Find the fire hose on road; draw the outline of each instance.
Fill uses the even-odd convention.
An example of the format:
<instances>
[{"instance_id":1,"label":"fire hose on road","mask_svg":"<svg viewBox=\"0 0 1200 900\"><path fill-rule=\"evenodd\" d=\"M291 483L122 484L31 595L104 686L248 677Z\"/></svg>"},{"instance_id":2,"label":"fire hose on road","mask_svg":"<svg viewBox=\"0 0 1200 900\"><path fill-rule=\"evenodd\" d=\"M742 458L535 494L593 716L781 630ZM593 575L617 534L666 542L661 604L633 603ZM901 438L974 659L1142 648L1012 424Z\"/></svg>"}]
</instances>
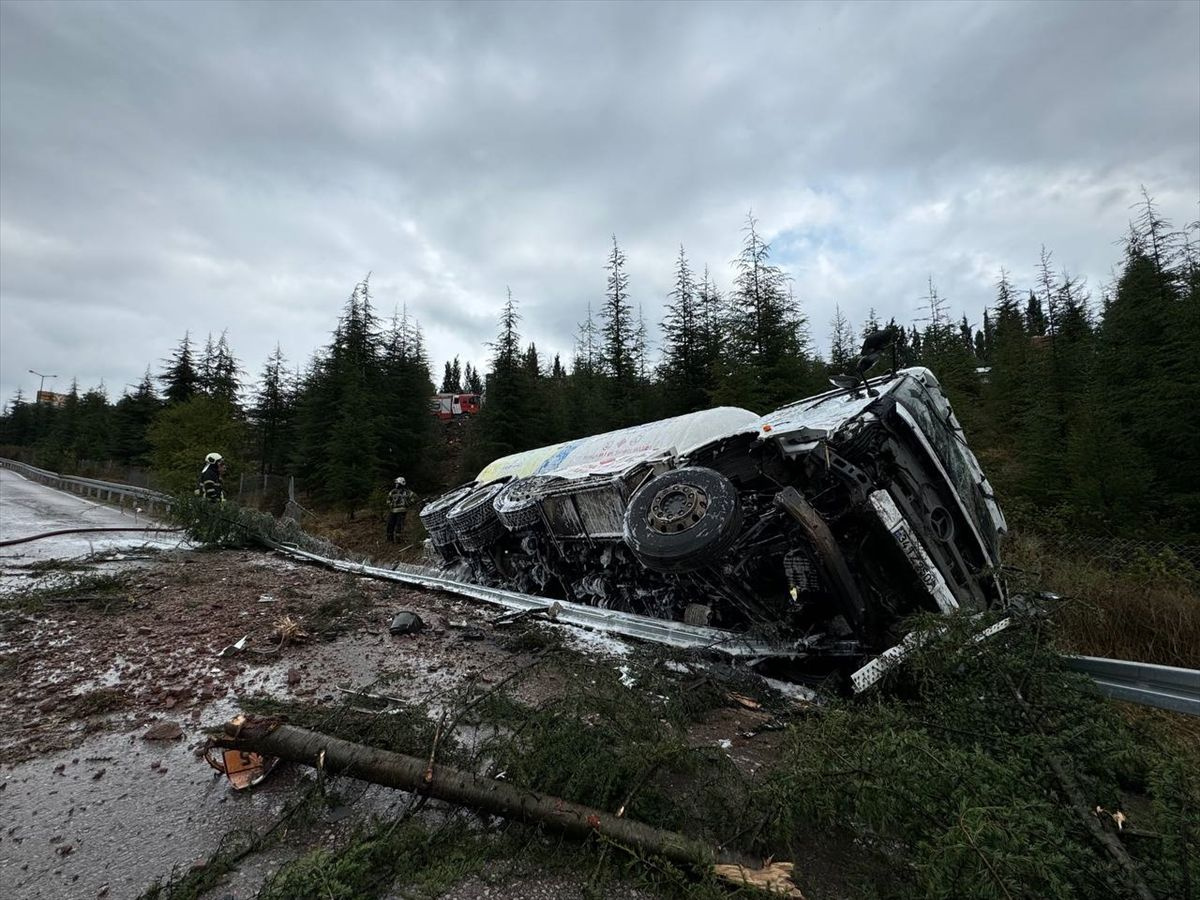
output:
<instances>
[{"instance_id":1,"label":"fire hose on road","mask_svg":"<svg viewBox=\"0 0 1200 900\"><path fill-rule=\"evenodd\" d=\"M155 526L131 526L129 527L93 527L61 529L13 539L0 540L0 547L6 547L63 535L84 533L107 532L142 532L165 533L180 533L184 529Z\"/></svg>"}]
</instances>

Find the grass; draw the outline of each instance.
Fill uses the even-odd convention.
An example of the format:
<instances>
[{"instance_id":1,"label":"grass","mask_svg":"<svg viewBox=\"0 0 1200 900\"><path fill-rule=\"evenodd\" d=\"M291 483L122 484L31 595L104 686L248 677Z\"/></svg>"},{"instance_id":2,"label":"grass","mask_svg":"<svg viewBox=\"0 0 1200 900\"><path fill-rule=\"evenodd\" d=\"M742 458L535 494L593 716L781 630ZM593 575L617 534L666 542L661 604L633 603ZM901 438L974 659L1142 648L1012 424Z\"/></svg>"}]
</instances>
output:
<instances>
[{"instance_id":1,"label":"grass","mask_svg":"<svg viewBox=\"0 0 1200 900\"><path fill-rule=\"evenodd\" d=\"M81 604L90 609L106 613L120 611L130 605L127 577L121 574L100 573L83 575L70 574L33 588L13 591L0 597L0 607L30 614L42 614L60 605L71 604Z\"/></svg>"},{"instance_id":2,"label":"grass","mask_svg":"<svg viewBox=\"0 0 1200 900\"><path fill-rule=\"evenodd\" d=\"M1200 581L1194 568L1168 552L1156 555L1139 554L1128 558L1062 552L1053 542L1029 533L1016 533L1006 544L1006 561L1022 571L1013 579L1018 589L1053 591L1065 597L1057 614L1060 647L1070 652L1190 668L1200 668Z\"/></svg>"}]
</instances>

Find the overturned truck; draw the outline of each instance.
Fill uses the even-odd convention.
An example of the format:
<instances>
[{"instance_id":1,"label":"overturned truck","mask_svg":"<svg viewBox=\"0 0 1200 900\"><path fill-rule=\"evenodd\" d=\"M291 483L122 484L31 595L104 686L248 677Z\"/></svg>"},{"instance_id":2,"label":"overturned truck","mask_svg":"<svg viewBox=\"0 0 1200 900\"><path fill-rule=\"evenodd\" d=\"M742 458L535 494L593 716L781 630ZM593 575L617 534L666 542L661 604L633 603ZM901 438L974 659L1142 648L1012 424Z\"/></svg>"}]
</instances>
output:
<instances>
[{"instance_id":1,"label":"overturned truck","mask_svg":"<svg viewBox=\"0 0 1200 900\"><path fill-rule=\"evenodd\" d=\"M786 656L816 675L850 668L900 642L902 621L916 612L995 607L1006 601L998 553L1006 523L985 477L935 376L925 368L908 368L799 401L762 417L740 408L717 408L507 456L483 468L477 479L434 500L420 512L433 550L455 577L495 587L745 634L786 649Z\"/></svg>"}]
</instances>

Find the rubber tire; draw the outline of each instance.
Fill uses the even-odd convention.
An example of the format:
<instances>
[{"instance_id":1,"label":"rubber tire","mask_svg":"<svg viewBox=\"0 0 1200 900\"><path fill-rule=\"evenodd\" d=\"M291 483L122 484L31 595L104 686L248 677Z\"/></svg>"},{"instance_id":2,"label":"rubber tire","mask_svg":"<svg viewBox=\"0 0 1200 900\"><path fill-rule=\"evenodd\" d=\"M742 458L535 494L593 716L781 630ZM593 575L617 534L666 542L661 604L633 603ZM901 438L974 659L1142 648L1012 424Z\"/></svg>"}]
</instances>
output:
<instances>
[{"instance_id":1,"label":"rubber tire","mask_svg":"<svg viewBox=\"0 0 1200 900\"><path fill-rule=\"evenodd\" d=\"M742 512L737 490L729 480L715 470L701 467L686 467L667 472L648 481L630 499L624 518L624 540L638 560L647 568L664 573L681 573L713 565L728 551L741 530ZM702 490L709 496L709 503L702 518L686 531L667 534L653 530L649 525L648 514L654 499L661 490L675 484L689 484Z\"/></svg>"},{"instance_id":2,"label":"rubber tire","mask_svg":"<svg viewBox=\"0 0 1200 900\"><path fill-rule=\"evenodd\" d=\"M536 525L542 520L537 498L531 498L523 505L507 510L501 508L501 503L507 493L514 491L529 491L533 486L529 484L531 478L515 479L498 492L493 501L493 506L496 510L499 519L509 531L516 532Z\"/></svg>"},{"instance_id":3,"label":"rubber tire","mask_svg":"<svg viewBox=\"0 0 1200 900\"><path fill-rule=\"evenodd\" d=\"M432 533L445 527L447 523L447 516L451 509L472 492L475 486L475 482L471 482L453 489L432 500L421 509L419 516L427 531Z\"/></svg>"},{"instance_id":4,"label":"rubber tire","mask_svg":"<svg viewBox=\"0 0 1200 900\"><path fill-rule=\"evenodd\" d=\"M447 514L447 523L457 536L464 549L476 550L481 549L504 530L493 505L494 498L511 479L507 477L480 486L458 502Z\"/></svg>"}]
</instances>

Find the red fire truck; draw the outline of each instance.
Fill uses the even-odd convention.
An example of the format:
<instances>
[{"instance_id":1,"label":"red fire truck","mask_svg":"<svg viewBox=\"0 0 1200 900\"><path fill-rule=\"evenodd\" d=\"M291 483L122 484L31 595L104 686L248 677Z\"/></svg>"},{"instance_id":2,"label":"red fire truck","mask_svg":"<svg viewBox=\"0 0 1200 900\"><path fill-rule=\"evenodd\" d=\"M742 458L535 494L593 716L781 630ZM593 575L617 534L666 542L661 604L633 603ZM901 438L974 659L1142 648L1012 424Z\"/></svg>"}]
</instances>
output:
<instances>
[{"instance_id":1,"label":"red fire truck","mask_svg":"<svg viewBox=\"0 0 1200 900\"><path fill-rule=\"evenodd\" d=\"M431 399L430 404L431 411L441 420L450 420L462 416L479 414L482 399L480 394L470 393L438 393Z\"/></svg>"}]
</instances>

